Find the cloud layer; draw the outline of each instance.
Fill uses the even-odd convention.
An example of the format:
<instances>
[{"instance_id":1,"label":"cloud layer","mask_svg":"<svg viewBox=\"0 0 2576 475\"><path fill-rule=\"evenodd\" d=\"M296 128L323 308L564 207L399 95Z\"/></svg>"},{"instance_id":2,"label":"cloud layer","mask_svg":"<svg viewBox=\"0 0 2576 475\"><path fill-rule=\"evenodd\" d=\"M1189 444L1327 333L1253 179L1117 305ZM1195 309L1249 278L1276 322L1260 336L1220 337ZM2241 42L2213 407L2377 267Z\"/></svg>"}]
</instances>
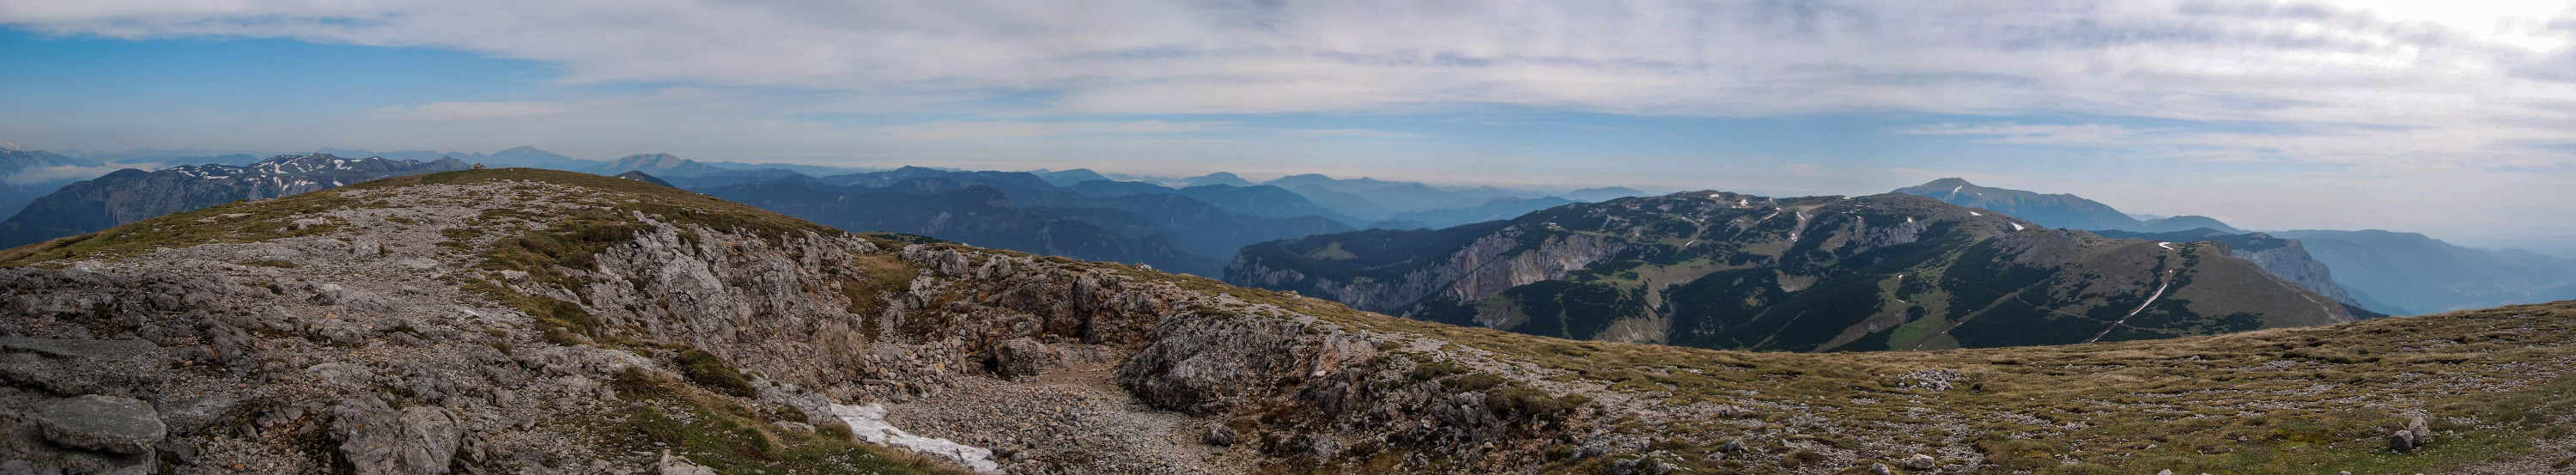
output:
<instances>
[{"instance_id":1,"label":"cloud layer","mask_svg":"<svg viewBox=\"0 0 2576 475\"><path fill-rule=\"evenodd\" d=\"M1504 103L1618 113L1735 116L1883 110L1994 114L2041 110L2213 120L2274 120L2439 126L2463 113L2530 112L2553 101L2576 100L2576 55L2568 54L2567 6L2526 2L2365 5L2208 1L2120 2L1707 2L1665 1L1296 2L1026 1L851 2L799 1L524 2L501 0L244 0L225 2L32 0L0 4L0 21L52 32L139 38L214 35L460 49L566 65L573 81L658 81L892 92L980 89L1059 91L1056 111L1087 113L1219 113L1412 109L1463 103Z\"/></svg>"}]
</instances>

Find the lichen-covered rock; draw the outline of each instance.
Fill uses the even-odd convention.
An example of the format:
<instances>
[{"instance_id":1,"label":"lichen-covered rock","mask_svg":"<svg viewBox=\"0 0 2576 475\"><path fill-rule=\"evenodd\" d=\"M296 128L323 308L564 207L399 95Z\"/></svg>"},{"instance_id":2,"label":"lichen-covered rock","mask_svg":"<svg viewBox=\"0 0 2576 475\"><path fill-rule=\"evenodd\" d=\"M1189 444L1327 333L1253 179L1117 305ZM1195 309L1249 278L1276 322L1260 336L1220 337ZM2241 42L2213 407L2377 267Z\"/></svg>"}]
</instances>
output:
<instances>
[{"instance_id":1,"label":"lichen-covered rock","mask_svg":"<svg viewBox=\"0 0 2576 475\"><path fill-rule=\"evenodd\" d=\"M65 446L118 453L141 453L150 450L151 445L166 436L166 428L150 403L128 398L98 395L86 395L58 401L38 412L36 419L46 439Z\"/></svg>"}]
</instances>

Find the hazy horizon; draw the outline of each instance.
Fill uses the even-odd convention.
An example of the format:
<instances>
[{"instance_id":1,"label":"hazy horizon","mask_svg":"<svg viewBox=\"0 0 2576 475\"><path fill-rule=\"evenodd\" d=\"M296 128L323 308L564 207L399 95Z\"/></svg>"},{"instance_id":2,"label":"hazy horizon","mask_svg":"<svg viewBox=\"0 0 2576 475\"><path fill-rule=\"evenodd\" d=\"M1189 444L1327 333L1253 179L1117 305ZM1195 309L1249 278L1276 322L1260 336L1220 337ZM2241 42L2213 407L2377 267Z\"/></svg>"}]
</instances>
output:
<instances>
[{"instance_id":1,"label":"hazy horizon","mask_svg":"<svg viewBox=\"0 0 2576 475\"><path fill-rule=\"evenodd\" d=\"M0 77L0 140L35 149L422 150L489 152L525 145L588 160L662 151L693 160L865 167L915 165L994 170L1071 169L1181 177L1225 170L1251 178L1304 173L1470 185L1621 186L1788 195L1865 195L1953 176L1987 186L2083 196L2131 213L2211 216L2245 229L2378 229L2421 233L2462 245L2576 254L2576 9L2536 2L2161 2L1986 5L1530 1L1445 4L1203 2L668 3L608 5L380 1L114 2L28 1L0 4L0 53L15 71Z\"/></svg>"}]
</instances>

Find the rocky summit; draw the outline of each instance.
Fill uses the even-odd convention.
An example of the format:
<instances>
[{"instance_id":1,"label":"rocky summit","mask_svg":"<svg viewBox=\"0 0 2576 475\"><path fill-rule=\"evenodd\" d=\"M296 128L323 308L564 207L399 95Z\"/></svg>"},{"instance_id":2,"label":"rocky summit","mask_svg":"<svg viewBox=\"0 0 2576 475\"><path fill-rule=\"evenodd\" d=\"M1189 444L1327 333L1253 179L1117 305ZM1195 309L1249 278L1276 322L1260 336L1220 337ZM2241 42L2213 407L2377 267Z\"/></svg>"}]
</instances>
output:
<instances>
[{"instance_id":1,"label":"rocky summit","mask_svg":"<svg viewBox=\"0 0 2576 475\"><path fill-rule=\"evenodd\" d=\"M711 473L2327 473L2546 473L2565 470L2576 441L2576 301L2150 341L1916 352L1806 353L1721 351L1648 344L1570 340L1388 317L1329 301L1126 266L983 249L913 236L851 233L651 183L565 172L494 168L415 175L173 214L0 253L0 473L706 474ZM1893 231L1798 211L1798 230L1852 243L1887 239ZM1535 245L1568 247L1592 234L1570 233ZM1953 219L1961 227L2014 223Z\"/></svg>"}]
</instances>

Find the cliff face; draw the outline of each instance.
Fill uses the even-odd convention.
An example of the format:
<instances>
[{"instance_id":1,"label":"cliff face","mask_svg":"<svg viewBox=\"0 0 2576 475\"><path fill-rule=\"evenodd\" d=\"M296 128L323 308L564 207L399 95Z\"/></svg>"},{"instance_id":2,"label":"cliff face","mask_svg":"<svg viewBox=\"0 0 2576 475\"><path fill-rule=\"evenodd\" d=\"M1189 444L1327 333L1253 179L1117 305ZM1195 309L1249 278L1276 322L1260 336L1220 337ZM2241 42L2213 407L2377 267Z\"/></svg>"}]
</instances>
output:
<instances>
[{"instance_id":1,"label":"cliff face","mask_svg":"<svg viewBox=\"0 0 2576 475\"><path fill-rule=\"evenodd\" d=\"M2295 240L2291 240L2287 245L2257 251L2231 250L2230 255L2256 264L2270 274L2291 282L2341 303L2358 307L2358 303L2333 279L2331 271L2322 263L2314 259L2307 252L2304 245Z\"/></svg>"}]
</instances>

